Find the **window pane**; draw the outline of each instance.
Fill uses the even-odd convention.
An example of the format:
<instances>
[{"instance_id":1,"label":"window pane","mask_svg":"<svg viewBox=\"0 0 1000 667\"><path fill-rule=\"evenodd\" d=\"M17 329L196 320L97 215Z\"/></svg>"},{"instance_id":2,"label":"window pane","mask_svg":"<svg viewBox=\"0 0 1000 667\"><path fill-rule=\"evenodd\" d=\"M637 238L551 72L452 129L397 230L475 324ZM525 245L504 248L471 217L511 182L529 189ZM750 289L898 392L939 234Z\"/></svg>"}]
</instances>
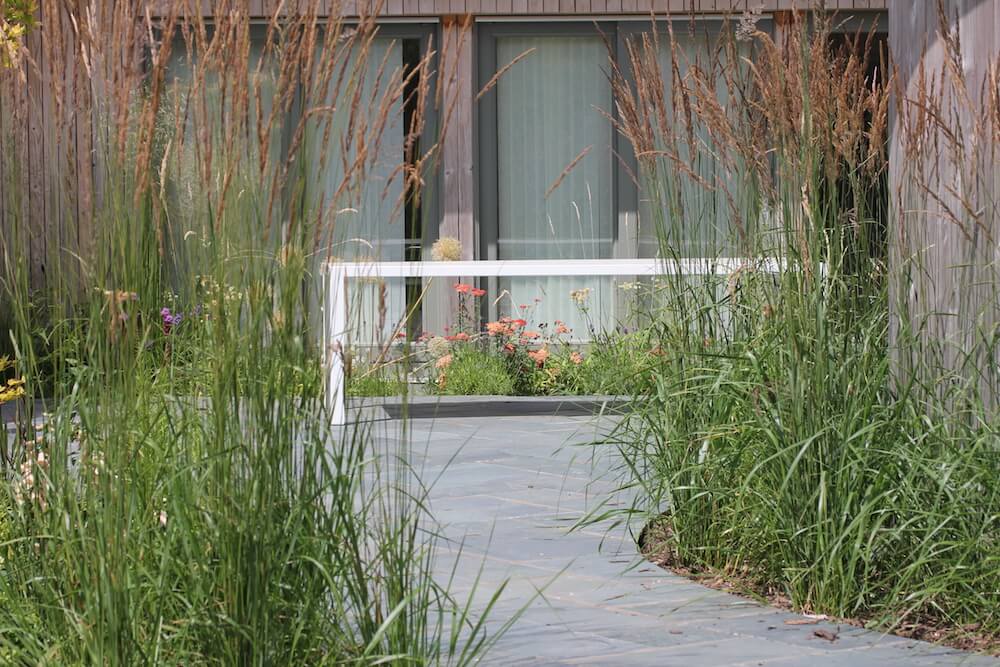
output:
<instances>
[{"instance_id":1,"label":"window pane","mask_svg":"<svg viewBox=\"0 0 1000 667\"><path fill-rule=\"evenodd\" d=\"M692 77L714 83L714 98L723 112L728 104L728 92L722 72L724 56L715 52L717 37L703 31L687 32L678 30L673 34L674 44L666 34L661 34L656 55L662 78L662 92L672 136L660 136L660 149L677 158L659 157L655 169L640 163L640 217L638 245L641 258L660 255L660 243L656 230L661 229L669 256L681 257L712 257L729 254L732 213L727 188L737 204L740 197L734 186L736 182L718 158L718 151L705 124L698 116L699 103L694 99L688 103L696 110L691 116L690 134L685 120L687 113L681 107L681 98L675 94L674 69L689 88L699 88L710 93L711 88L694 84ZM685 166L678 169L675 159Z\"/></svg>"},{"instance_id":2,"label":"window pane","mask_svg":"<svg viewBox=\"0 0 1000 667\"><path fill-rule=\"evenodd\" d=\"M167 140L163 191L169 224L163 226L175 275L172 280L177 288L190 276L190 267L199 265L195 257L201 246L195 240L208 238L204 225L211 219L205 212L214 199L211 184L206 184L205 168L212 162L210 155L227 155L214 163L237 159L234 155L227 154L229 135L235 128L246 128L237 145L250 193L261 208L265 207L275 175L280 169L287 120L278 112L270 122L277 88L277 64L274 57L264 54L265 38L263 32L253 29L249 46L246 81L220 76L218 58L204 57L180 35L174 39L164 73L164 87L158 123ZM259 231L260 218L231 216L226 222L232 232L235 224L245 225L241 233L230 233L230 241L237 239L255 253L277 251L276 238L263 239ZM273 208L274 217L280 220L282 202L279 197ZM258 116L270 128L270 132L258 132ZM233 100L245 100L245 105Z\"/></svg>"},{"instance_id":3,"label":"window pane","mask_svg":"<svg viewBox=\"0 0 1000 667\"><path fill-rule=\"evenodd\" d=\"M403 68L403 51L400 39L375 37L362 61L360 43L348 54L344 80L332 79L327 103L334 109L331 119L318 121L309 127L310 157L308 163L317 169L317 179L311 196L316 206L322 204L326 219L330 223L329 256L356 261L401 261L405 259L406 243L402 197L405 130L402 99L395 91ZM403 279L384 281L353 280L350 292L350 342L355 345L377 345L390 337L406 312L406 297ZM364 176L351 167L363 152L365 165ZM387 110L383 127L378 127L383 110ZM316 47L318 59L323 47ZM350 187L344 191L345 178Z\"/></svg>"},{"instance_id":4,"label":"window pane","mask_svg":"<svg viewBox=\"0 0 1000 667\"><path fill-rule=\"evenodd\" d=\"M600 37L560 36L498 37L497 62L501 67L529 49L535 49L500 78L497 90L498 136L498 259L596 259L612 257L614 216L612 141L612 125L602 114L612 108L611 85L606 75L607 51ZM609 324L612 307L611 280L589 278L530 278L505 280L501 285L512 293L507 311L520 314L519 305L530 305L535 323L562 320L581 337L587 337L588 318L583 316L570 297L571 290L590 288L590 316L597 328ZM590 151L568 174L564 171L585 148Z\"/></svg>"}]
</instances>

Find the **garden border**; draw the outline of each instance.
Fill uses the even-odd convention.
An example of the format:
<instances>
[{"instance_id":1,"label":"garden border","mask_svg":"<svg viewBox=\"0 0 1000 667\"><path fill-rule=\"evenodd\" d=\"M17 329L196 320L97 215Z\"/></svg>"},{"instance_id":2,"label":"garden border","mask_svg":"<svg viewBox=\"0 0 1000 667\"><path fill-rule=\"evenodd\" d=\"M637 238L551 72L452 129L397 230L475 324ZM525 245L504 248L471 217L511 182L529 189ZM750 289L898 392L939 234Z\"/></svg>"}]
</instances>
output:
<instances>
[{"instance_id":1,"label":"garden border","mask_svg":"<svg viewBox=\"0 0 1000 667\"><path fill-rule=\"evenodd\" d=\"M750 268L769 273L779 273L786 262L775 259L728 257L715 258L684 258L667 260L662 258L589 260L585 259L550 260L482 260L427 262L345 262L331 259L324 266L325 288L322 335L322 347L327 378L326 398L334 426L346 424L344 351L348 326L348 280L358 278L373 279L455 277L633 276L638 277L673 275L727 275Z\"/></svg>"}]
</instances>

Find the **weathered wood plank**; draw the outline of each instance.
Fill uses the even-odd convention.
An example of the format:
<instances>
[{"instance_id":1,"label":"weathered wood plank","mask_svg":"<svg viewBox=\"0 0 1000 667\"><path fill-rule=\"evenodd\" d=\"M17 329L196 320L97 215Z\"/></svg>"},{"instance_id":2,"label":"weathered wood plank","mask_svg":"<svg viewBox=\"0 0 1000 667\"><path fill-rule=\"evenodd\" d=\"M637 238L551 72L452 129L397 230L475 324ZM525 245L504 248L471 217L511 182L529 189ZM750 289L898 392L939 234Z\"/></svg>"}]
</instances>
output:
<instances>
[{"instance_id":1,"label":"weathered wood plank","mask_svg":"<svg viewBox=\"0 0 1000 667\"><path fill-rule=\"evenodd\" d=\"M437 238L450 237L458 239L461 245L463 260L475 259L475 178L473 168L474 141L472 124L474 97L474 56L472 42L472 16L449 17L442 23L438 81L442 110L440 217L438 223ZM457 294L449 287L451 282L439 280L433 283L425 282L424 329L442 331L458 307Z\"/></svg>"},{"instance_id":2,"label":"weathered wood plank","mask_svg":"<svg viewBox=\"0 0 1000 667\"><path fill-rule=\"evenodd\" d=\"M32 285L44 284L47 226L45 218L44 165L45 141L43 130L41 70L45 64L41 52L42 37L39 31L33 31L25 41L28 52L33 55L31 59L26 58L25 67L27 79L27 97L24 109L27 114L27 154L28 158L25 171L30 174L27 185L27 217L29 233L29 274Z\"/></svg>"}]
</instances>

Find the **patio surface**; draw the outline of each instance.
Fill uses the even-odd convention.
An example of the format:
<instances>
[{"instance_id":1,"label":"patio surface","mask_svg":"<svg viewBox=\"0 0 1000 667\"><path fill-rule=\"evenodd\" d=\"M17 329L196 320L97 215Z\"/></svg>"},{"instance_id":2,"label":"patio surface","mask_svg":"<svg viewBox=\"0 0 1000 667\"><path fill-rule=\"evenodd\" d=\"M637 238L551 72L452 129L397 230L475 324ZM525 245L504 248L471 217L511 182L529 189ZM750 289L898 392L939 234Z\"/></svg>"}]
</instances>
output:
<instances>
[{"instance_id":1,"label":"patio surface","mask_svg":"<svg viewBox=\"0 0 1000 667\"><path fill-rule=\"evenodd\" d=\"M605 534L603 526L567 533L568 525L599 502L612 485L605 462L593 461L588 444L603 423L591 416L475 416L489 399L470 400L465 417L410 420L416 468L422 468L425 482L432 483L431 510L444 527L445 540L438 549L442 577L448 576L461 553L452 588L460 600L468 596L480 576L475 596L481 608L506 578L510 581L491 617L494 628L530 601L523 615L482 661L489 665L591 665L715 667L768 665L851 666L1000 665L1000 660L831 623L808 625L787 624L805 618L698 585L637 559L633 541L622 538L622 527ZM401 422L387 420L376 428L387 435L397 430ZM814 635L819 629L837 638L832 642ZM449 405L448 416L462 413L453 405ZM545 597L531 598L541 588Z\"/></svg>"}]
</instances>

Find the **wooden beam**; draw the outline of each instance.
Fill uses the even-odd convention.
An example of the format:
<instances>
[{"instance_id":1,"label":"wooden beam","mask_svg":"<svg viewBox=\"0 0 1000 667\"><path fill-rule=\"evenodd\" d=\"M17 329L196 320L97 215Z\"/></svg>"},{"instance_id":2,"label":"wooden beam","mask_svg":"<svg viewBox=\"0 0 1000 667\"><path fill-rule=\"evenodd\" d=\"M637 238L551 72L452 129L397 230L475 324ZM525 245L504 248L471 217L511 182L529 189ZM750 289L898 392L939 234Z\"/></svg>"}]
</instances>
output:
<instances>
[{"instance_id":1,"label":"wooden beam","mask_svg":"<svg viewBox=\"0 0 1000 667\"><path fill-rule=\"evenodd\" d=\"M471 15L460 17L447 17L442 24L442 30L439 78L442 123L441 152L442 176L440 235L457 238L462 244L462 259L473 259L475 246L473 148L473 56L471 40Z\"/></svg>"},{"instance_id":2,"label":"wooden beam","mask_svg":"<svg viewBox=\"0 0 1000 667\"><path fill-rule=\"evenodd\" d=\"M436 238L451 237L460 240L462 260L474 260L476 249L475 207L475 180L473 166L474 54L472 46L472 16L468 14L441 16L441 43L438 63L439 136L440 146L441 190L438 197L439 213ZM458 307L457 295L450 287L452 281L440 279L436 281L425 281L424 328L440 334L450 322Z\"/></svg>"}]
</instances>

